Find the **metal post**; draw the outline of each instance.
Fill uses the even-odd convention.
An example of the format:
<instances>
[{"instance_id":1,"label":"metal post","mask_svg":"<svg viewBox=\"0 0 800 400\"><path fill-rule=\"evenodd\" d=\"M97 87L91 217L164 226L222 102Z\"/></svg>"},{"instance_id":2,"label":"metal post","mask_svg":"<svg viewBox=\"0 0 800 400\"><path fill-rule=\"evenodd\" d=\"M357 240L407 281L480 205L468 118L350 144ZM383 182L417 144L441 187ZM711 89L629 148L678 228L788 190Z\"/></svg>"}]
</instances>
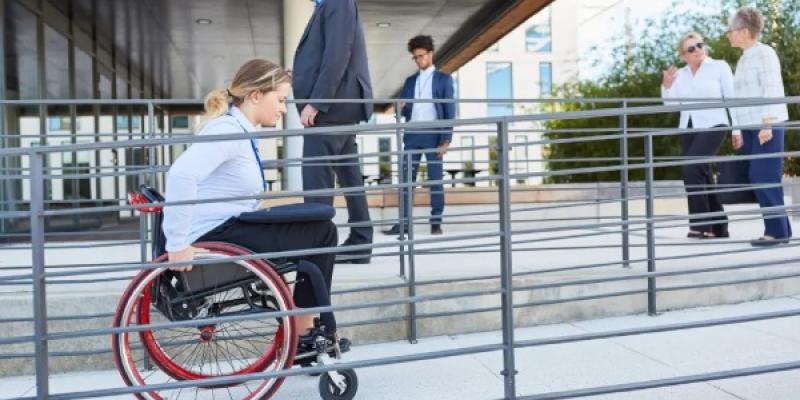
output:
<instances>
[{"instance_id":1,"label":"metal post","mask_svg":"<svg viewBox=\"0 0 800 400\"><path fill-rule=\"evenodd\" d=\"M150 179L149 185L155 188L159 187L157 181L156 162L156 151L155 146L150 146L148 150L149 156L148 165L151 174ZM148 125L148 131L151 139L157 139L157 134L156 129L154 104L149 101L147 105L149 122Z\"/></svg>"},{"instance_id":2,"label":"metal post","mask_svg":"<svg viewBox=\"0 0 800 400\"><path fill-rule=\"evenodd\" d=\"M653 191L654 177L653 154L653 137L651 133L646 136L645 153L645 162L649 165L646 169L646 216L647 220L646 224L647 238L647 267L649 273L654 273L656 269L655 266L655 243L653 217L654 217L654 195ZM652 316L657 315L656 296L656 278L651 276L648 280L648 314Z\"/></svg>"},{"instance_id":3,"label":"metal post","mask_svg":"<svg viewBox=\"0 0 800 400\"><path fill-rule=\"evenodd\" d=\"M44 166L44 157L42 153L30 152L31 177L30 186L31 201L30 205L32 256L33 295L35 367L36 375L37 399L45 399L49 397L48 344L47 337L46 279L45 274L45 234L44 203L45 195L43 170Z\"/></svg>"},{"instance_id":4,"label":"metal post","mask_svg":"<svg viewBox=\"0 0 800 400\"><path fill-rule=\"evenodd\" d=\"M405 189L405 200L408 205L407 222L408 220L408 238L410 242L408 246L408 263L409 267L408 286L408 292L411 297L416 296L414 236L413 210L414 200L414 186L411 185ZM409 342L413 344L417 344L417 320L416 303L413 302L409 304ZM404 183L409 184L413 182L413 153L406 153L406 163Z\"/></svg>"},{"instance_id":5,"label":"metal post","mask_svg":"<svg viewBox=\"0 0 800 400\"><path fill-rule=\"evenodd\" d=\"M627 101L621 101L622 114L620 117L621 135L620 144L621 172L620 170L621 197L622 243L622 259L624 268L630 268L630 243L629 228L628 224L629 220L629 199L628 182L629 178L628 163L628 141L627 136L628 130L627 107Z\"/></svg>"},{"instance_id":6,"label":"metal post","mask_svg":"<svg viewBox=\"0 0 800 400\"><path fill-rule=\"evenodd\" d=\"M510 150L508 134L508 123L504 121L498 123L498 138L497 145L499 166L501 178L498 183L499 199L500 245L501 267L502 311L503 349L503 369L505 399L516 399L515 376L517 372L515 365L513 306L513 297L512 238L510 210L511 206L510 195Z\"/></svg>"},{"instance_id":7,"label":"metal post","mask_svg":"<svg viewBox=\"0 0 800 400\"><path fill-rule=\"evenodd\" d=\"M403 183L403 158L404 156L402 150L402 129L398 128L396 131L396 140L398 152L397 160L398 182ZM398 192L398 224L400 230L399 241L405 241L405 228L404 211L402 206L403 196L403 192L402 188ZM399 249L400 257L400 277L406 278L405 265L405 247L401 244ZM398 125L402 122L402 111L400 102L395 102L395 120Z\"/></svg>"}]
</instances>

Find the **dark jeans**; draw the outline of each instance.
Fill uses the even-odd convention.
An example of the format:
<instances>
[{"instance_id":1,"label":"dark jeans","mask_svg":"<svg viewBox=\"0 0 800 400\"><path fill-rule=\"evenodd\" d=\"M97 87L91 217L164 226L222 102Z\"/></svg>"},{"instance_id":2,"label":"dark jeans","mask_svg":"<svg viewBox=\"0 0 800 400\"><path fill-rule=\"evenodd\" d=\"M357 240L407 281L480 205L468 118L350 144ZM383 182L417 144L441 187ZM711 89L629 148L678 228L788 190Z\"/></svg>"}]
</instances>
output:
<instances>
[{"instance_id":1,"label":"dark jeans","mask_svg":"<svg viewBox=\"0 0 800 400\"><path fill-rule=\"evenodd\" d=\"M355 135L346 134L344 135L309 135L304 138L303 157L316 157L346 155L351 155L343 159L331 160L308 160L303 163L302 170L304 190L334 189L337 180L340 188L364 187ZM365 192L361 191L351 192L345 195L348 212L348 223L362 223L367 226L351 227L350 234L345 243L350 244L372 244L373 234ZM331 193L324 195L305 195L305 202L314 202L332 205L334 197ZM316 126L333 126L319 124Z\"/></svg>"},{"instance_id":2,"label":"dark jeans","mask_svg":"<svg viewBox=\"0 0 800 400\"><path fill-rule=\"evenodd\" d=\"M238 245L257 253L277 252L330 247L337 247L337 232L335 224L329 221L267 224L244 223L233 217L202 236L198 241L214 241L225 242ZM286 261L306 260L316 265L322 273L329 294L330 292L335 254L331 253L297 257L286 260L270 260L277 264ZM304 308L317 306L320 302L316 299L309 279L305 278L295 284L294 293L294 299L296 306Z\"/></svg>"},{"instance_id":3,"label":"dark jeans","mask_svg":"<svg viewBox=\"0 0 800 400\"><path fill-rule=\"evenodd\" d=\"M710 162L701 164L691 164L682 166L682 175L686 191L691 224L690 229L694 231L713 233L717 235L727 233L727 216L711 217L690 217L693 215L725 211L716 193L704 193L715 189ZM711 132L700 132L682 135L682 152L684 157L693 158L709 157L716 155L728 132L724 131L715 131ZM692 128L692 123L690 119L688 127Z\"/></svg>"},{"instance_id":4,"label":"dark jeans","mask_svg":"<svg viewBox=\"0 0 800 400\"><path fill-rule=\"evenodd\" d=\"M774 158L750 160L749 178L752 185L781 183L783 174L783 159L780 155ZM783 152L784 146L784 128L772 128L773 139L761 145L758 140L758 130L742 130L743 140L743 154L749 155L775 153ZM776 238L790 238L792 234L791 225L785 210L764 212L765 234ZM754 191L761 207L776 207L784 205L783 188L780 186L773 188L755 189Z\"/></svg>"},{"instance_id":5,"label":"dark jeans","mask_svg":"<svg viewBox=\"0 0 800 400\"><path fill-rule=\"evenodd\" d=\"M441 181L443 178L443 167L442 160L438 155L434 146L413 145L404 145L404 150L420 150L429 149L433 146L433 151L427 151L423 153L412 154L412 163L411 181L416 182L420 164L424 153L428 174L428 178L433 181ZM445 201L443 184L436 184L434 185L427 185L430 189L430 197L431 213L430 224L441 224ZM407 219L412 205L408 205L407 196L408 191L404 188L402 205L404 211L404 215ZM407 173L408 165L407 156L403 158L402 169L400 176L403 182L407 181Z\"/></svg>"}]
</instances>

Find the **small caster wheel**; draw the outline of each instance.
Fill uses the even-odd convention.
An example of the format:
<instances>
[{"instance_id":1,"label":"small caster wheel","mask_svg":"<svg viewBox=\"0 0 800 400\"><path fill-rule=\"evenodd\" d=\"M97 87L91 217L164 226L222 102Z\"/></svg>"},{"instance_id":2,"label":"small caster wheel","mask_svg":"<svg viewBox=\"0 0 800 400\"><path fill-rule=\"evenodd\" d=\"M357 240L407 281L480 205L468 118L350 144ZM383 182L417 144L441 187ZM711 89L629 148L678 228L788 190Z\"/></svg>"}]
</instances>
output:
<instances>
[{"instance_id":1,"label":"small caster wheel","mask_svg":"<svg viewBox=\"0 0 800 400\"><path fill-rule=\"evenodd\" d=\"M330 371L330 373L322 373L319 384L320 397L324 400L353 400L358 389L358 379L356 373L353 369L344 369L342 370ZM330 374L337 374L338 378L332 378Z\"/></svg>"}]
</instances>

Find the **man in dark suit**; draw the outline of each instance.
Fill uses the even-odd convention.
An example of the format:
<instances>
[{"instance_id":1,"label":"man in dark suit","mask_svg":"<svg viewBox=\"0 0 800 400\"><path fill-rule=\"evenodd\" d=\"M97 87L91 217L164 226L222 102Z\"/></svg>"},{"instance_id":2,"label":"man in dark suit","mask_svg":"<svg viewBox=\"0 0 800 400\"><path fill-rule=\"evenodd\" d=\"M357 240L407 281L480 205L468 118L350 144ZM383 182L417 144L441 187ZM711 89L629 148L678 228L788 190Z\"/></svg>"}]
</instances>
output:
<instances>
[{"instance_id":1,"label":"man in dark suit","mask_svg":"<svg viewBox=\"0 0 800 400\"><path fill-rule=\"evenodd\" d=\"M449 75L437 70L433 63L434 42L430 36L419 35L411 39L408 44L408 49L419 70L405 81L401 97L405 99L454 99L453 78ZM440 182L443 178L443 156L447 153L452 137L452 128L421 131L406 131L403 137L404 150L426 150L412 155L412 171L411 180L415 182L423 153L425 156L429 180ZM415 122L448 119L455 118L455 103L417 103L403 105L402 113L406 120ZM442 184L430 185L431 220L431 234L442 234L441 224L444 207L444 189ZM398 224L383 232L388 235L397 235L402 227ZM408 216L411 205L403 200L404 215ZM400 175L404 178L407 173L407 164L405 163ZM408 231L407 223L404 230Z\"/></svg>"},{"instance_id":2,"label":"man in dark suit","mask_svg":"<svg viewBox=\"0 0 800 400\"><path fill-rule=\"evenodd\" d=\"M372 92L364 33L356 5L354 0L315 0L315 9L296 50L293 72L293 87L295 98L301 100L349 99L372 99ZM352 156L335 160L307 160L303 166L303 180L304 190L332 189L337 179L340 187L364 187L354 133L334 135L307 135L304 139L303 158L346 155ZM301 121L305 127L341 126L352 125L369 120L373 111L372 104L344 103L331 104L312 100L310 103L298 103ZM373 230L371 226L365 193L361 191L345 194L350 223L359 223L365 225L351 228L350 235L342 245L359 245L372 243ZM369 263L371 251L347 252L348 260L339 262ZM305 202L333 203L333 195L305 196Z\"/></svg>"}]
</instances>

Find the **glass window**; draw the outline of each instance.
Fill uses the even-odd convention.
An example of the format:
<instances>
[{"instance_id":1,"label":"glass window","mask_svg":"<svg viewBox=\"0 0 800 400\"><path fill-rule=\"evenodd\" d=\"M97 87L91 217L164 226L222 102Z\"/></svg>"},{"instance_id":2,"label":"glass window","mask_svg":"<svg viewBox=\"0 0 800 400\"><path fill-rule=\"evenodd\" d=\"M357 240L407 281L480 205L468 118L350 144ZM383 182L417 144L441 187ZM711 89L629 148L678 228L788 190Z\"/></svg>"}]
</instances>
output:
<instances>
[{"instance_id":1,"label":"glass window","mask_svg":"<svg viewBox=\"0 0 800 400\"><path fill-rule=\"evenodd\" d=\"M132 116L134 117L130 117L126 115L118 115L116 119L117 123L116 124L118 131L128 131L130 123L130 128L134 130L138 130L141 128L140 123L142 118L137 115Z\"/></svg>"},{"instance_id":2,"label":"glass window","mask_svg":"<svg viewBox=\"0 0 800 400\"><path fill-rule=\"evenodd\" d=\"M15 2L5 1L5 20L3 24L5 31L5 51L7 99L33 99L42 97L38 93L37 58L37 19L35 15Z\"/></svg>"},{"instance_id":3,"label":"glass window","mask_svg":"<svg viewBox=\"0 0 800 400\"><path fill-rule=\"evenodd\" d=\"M509 99L513 97L512 84L512 67L510 62L487 62L487 99ZM505 116L514 114L512 104L508 103L488 103L488 116L492 117L499 116Z\"/></svg>"},{"instance_id":4,"label":"glass window","mask_svg":"<svg viewBox=\"0 0 800 400\"><path fill-rule=\"evenodd\" d=\"M172 127L178 129L188 129L189 127L189 117L187 116L174 116L172 120Z\"/></svg>"},{"instance_id":5,"label":"glass window","mask_svg":"<svg viewBox=\"0 0 800 400\"><path fill-rule=\"evenodd\" d=\"M88 99L94 97L93 82L93 65L91 57L84 51L76 47L75 50L75 86L76 90L75 97L79 99Z\"/></svg>"},{"instance_id":6,"label":"glass window","mask_svg":"<svg viewBox=\"0 0 800 400\"><path fill-rule=\"evenodd\" d=\"M77 27L86 33L91 34L93 25L92 12L93 0L72 0L73 8L73 19Z\"/></svg>"},{"instance_id":7,"label":"glass window","mask_svg":"<svg viewBox=\"0 0 800 400\"><path fill-rule=\"evenodd\" d=\"M47 98L54 99L66 99L70 98L69 81L70 83L68 60L69 60L68 39L48 26L45 26L45 42L46 88Z\"/></svg>"},{"instance_id":8,"label":"glass window","mask_svg":"<svg viewBox=\"0 0 800 400\"><path fill-rule=\"evenodd\" d=\"M539 62L539 82L540 96L548 96L552 94L552 62Z\"/></svg>"},{"instance_id":9,"label":"glass window","mask_svg":"<svg viewBox=\"0 0 800 400\"><path fill-rule=\"evenodd\" d=\"M466 169L472 169L467 167L473 166L471 163L473 163L475 158L474 141L474 136L461 136L461 146L463 149L461 153L462 154L461 159L465 162L465 170ZM468 166L466 165L467 163L471 164Z\"/></svg>"},{"instance_id":10,"label":"glass window","mask_svg":"<svg viewBox=\"0 0 800 400\"><path fill-rule=\"evenodd\" d=\"M70 15L69 11L70 7L70 1L68 0L48 0L48 3L60 11L63 15L68 17Z\"/></svg>"},{"instance_id":11,"label":"glass window","mask_svg":"<svg viewBox=\"0 0 800 400\"><path fill-rule=\"evenodd\" d=\"M551 8L548 7L543 10L531 18L532 25L526 30L526 50L529 52L552 52L551 15Z\"/></svg>"}]
</instances>

